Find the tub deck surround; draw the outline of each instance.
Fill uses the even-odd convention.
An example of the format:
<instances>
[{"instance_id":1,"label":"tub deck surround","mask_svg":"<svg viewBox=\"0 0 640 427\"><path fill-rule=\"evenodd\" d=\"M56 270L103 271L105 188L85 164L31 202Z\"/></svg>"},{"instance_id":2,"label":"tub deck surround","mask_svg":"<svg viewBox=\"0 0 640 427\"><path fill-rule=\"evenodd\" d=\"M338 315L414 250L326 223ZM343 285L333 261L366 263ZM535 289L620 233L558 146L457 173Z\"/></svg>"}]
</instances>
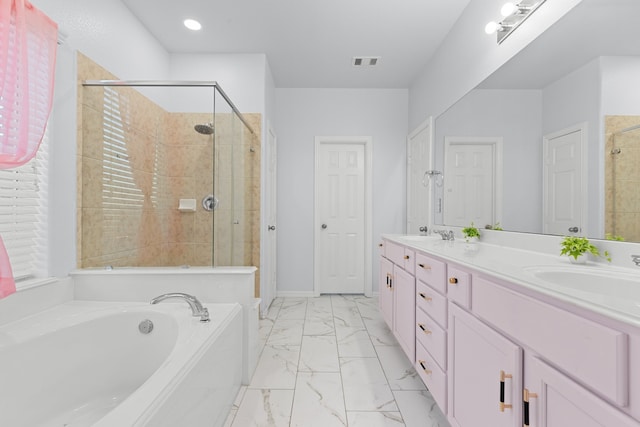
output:
<instances>
[{"instance_id":1,"label":"tub deck surround","mask_svg":"<svg viewBox=\"0 0 640 427\"><path fill-rule=\"evenodd\" d=\"M196 426L222 426L241 383L242 367L237 355L242 351L242 310L239 304L205 304L211 313L211 322L203 323L192 317L188 306L175 304L156 305L120 302L68 301L34 315L0 326L0 425L17 427L52 426L66 425L71 427L94 426L173 426L182 424ZM152 333L144 334L138 330L138 324L147 318L155 324Z\"/></svg>"},{"instance_id":2,"label":"tub deck surround","mask_svg":"<svg viewBox=\"0 0 640 427\"><path fill-rule=\"evenodd\" d=\"M235 267L143 267L104 269L81 269L70 273L74 283L74 296L76 300L97 301L116 301L147 302L163 293L182 292L196 296L202 303L238 303L242 306L243 316L243 384L248 384L255 369L259 355L258 340L259 300L254 297L255 274L258 268L250 266L239 266ZM183 303L179 301L166 301L167 304Z\"/></svg>"},{"instance_id":3,"label":"tub deck surround","mask_svg":"<svg viewBox=\"0 0 640 427\"><path fill-rule=\"evenodd\" d=\"M517 286L524 292L532 292L538 295L543 295L564 303L575 306L636 327L640 327L640 287L638 291L639 299L633 300L628 297L607 296L575 287L559 286L539 277L535 274L536 270L563 270L596 274L603 278L602 289L606 289L606 280L615 281L614 274L624 277L640 277L640 268L625 268L609 264L605 261L590 262L586 265L573 265L567 257L559 256L560 247L557 238L551 245L546 241L544 245L555 249L556 253L541 252L502 245L482 242L470 245L461 240L447 241L430 239L421 241L402 235L392 235L388 234L381 237L398 244L439 257L445 261L469 268Z\"/></svg>"}]
</instances>

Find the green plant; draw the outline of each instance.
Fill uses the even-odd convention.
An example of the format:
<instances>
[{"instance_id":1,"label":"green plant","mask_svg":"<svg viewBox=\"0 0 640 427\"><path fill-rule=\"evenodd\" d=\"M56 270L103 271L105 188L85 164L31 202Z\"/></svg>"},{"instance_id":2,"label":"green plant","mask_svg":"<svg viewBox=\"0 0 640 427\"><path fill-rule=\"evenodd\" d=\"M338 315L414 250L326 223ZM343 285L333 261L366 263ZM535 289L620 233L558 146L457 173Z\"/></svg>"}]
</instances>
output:
<instances>
[{"instance_id":1,"label":"green plant","mask_svg":"<svg viewBox=\"0 0 640 427\"><path fill-rule=\"evenodd\" d=\"M463 228L462 231L463 235L468 239L475 237L479 239L480 238L480 234L479 229L475 227L473 221L470 226Z\"/></svg>"},{"instance_id":2,"label":"green plant","mask_svg":"<svg viewBox=\"0 0 640 427\"><path fill-rule=\"evenodd\" d=\"M590 242L586 237L566 236L561 243L561 250L560 255L566 255L572 257L576 260L582 255L586 253L589 253L595 256L602 256L610 262L611 260L609 253L606 251L601 255L598 248L592 244Z\"/></svg>"},{"instance_id":3,"label":"green plant","mask_svg":"<svg viewBox=\"0 0 640 427\"><path fill-rule=\"evenodd\" d=\"M485 227L485 229L493 230L498 231L503 231L503 229L500 224L499 222L498 222L493 225L489 224L488 223Z\"/></svg>"},{"instance_id":4,"label":"green plant","mask_svg":"<svg viewBox=\"0 0 640 427\"><path fill-rule=\"evenodd\" d=\"M619 235L612 235L611 233L607 233L605 234L605 238L606 240L615 241L621 241L621 242L625 241L624 237L623 237Z\"/></svg>"}]
</instances>

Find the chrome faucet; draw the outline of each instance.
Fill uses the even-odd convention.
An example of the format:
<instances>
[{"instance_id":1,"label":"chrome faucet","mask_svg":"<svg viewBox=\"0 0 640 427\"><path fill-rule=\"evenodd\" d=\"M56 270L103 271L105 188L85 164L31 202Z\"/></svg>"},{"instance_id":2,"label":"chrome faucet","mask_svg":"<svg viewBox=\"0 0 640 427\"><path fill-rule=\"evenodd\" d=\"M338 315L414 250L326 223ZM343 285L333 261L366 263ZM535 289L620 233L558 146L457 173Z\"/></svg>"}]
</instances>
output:
<instances>
[{"instance_id":1,"label":"chrome faucet","mask_svg":"<svg viewBox=\"0 0 640 427\"><path fill-rule=\"evenodd\" d=\"M192 317L200 317L200 322L208 322L210 319L208 309L204 307L198 299L194 296L188 294L182 293L167 293L154 298L149 302L152 304L156 304L167 299L177 298L182 299L188 303L192 311Z\"/></svg>"},{"instance_id":2,"label":"chrome faucet","mask_svg":"<svg viewBox=\"0 0 640 427\"><path fill-rule=\"evenodd\" d=\"M640 267L640 255L631 255L632 260L635 265L639 267Z\"/></svg>"},{"instance_id":3,"label":"chrome faucet","mask_svg":"<svg viewBox=\"0 0 640 427\"><path fill-rule=\"evenodd\" d=\"M428 231L428 227L426 226L423 226L419 227L419 232L423 235L427 235Z\"/></svg>"},{"instance_id":4,"label":"chrome faucet","mask_svg":"<svg viewBox=\"0 0 640 427\"><path fill-rule=\"evenodd\" d=\"M442 236L442 240L453 241L455 240L454 234L453 230L445 231L447 230L434 230L432 231Z\"/></svg>"}]
</instances>

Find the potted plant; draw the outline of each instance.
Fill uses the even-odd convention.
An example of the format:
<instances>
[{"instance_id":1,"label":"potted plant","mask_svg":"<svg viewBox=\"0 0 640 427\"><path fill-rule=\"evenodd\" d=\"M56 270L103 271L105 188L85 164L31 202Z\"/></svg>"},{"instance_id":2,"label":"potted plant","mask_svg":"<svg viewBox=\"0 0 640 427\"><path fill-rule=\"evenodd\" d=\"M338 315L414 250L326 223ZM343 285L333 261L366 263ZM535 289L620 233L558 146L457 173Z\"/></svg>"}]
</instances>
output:
<instances>
[{"instance_id":1,"label":"potted plant","mask_svg":"<svg viewBox=\"0 0 640 427\"><path fill-rule=\"evenodd\" d=\"M480 234L479 229L475 227L473 222L472 221L471 225L462 229L462 232L466 242L471 243L477 242L480 238Z\"/></svg>"},{"instance_id":2,"label":"potted plant","mask_svg":"<svg viewBox=\"0 0 640 427\"><path fill-rule=\"evenodd\" d=\"M598 248L589 242L589 241L586 237L566 236L561 243L561 250L560 255L565 255L569 256L570 261L576 263L586 263L586 254L591 254L597 257L601 256L610 262L611 258L606 250L602 255Z\"/></svg>"}]
</instances>

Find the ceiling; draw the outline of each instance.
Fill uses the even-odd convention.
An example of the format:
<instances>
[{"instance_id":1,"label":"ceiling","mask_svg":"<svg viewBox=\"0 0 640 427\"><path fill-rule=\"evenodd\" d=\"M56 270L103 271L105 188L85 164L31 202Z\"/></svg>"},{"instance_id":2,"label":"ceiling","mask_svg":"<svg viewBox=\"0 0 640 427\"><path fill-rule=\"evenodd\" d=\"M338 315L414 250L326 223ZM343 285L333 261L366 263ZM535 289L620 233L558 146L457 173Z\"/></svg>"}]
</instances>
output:
<instances>
[{"instance_id":1,"label":"ceiling","mask_svg":"<svg viewBox=\"0 0 640 427\"><path fill-rule=\"evenodd\" d=\"M140 21L170 53L265 53L278 88L407 88L433 55L470 0L403 0L399 1L363 0L326 0L315 2L302 0L121 0ZM356 56L381 56L376 67L354 67L351 60ZM197 33L187 30L181 22L186 18L194 18L202 23L203 29Z\"/></svg>"}]
</instances>

